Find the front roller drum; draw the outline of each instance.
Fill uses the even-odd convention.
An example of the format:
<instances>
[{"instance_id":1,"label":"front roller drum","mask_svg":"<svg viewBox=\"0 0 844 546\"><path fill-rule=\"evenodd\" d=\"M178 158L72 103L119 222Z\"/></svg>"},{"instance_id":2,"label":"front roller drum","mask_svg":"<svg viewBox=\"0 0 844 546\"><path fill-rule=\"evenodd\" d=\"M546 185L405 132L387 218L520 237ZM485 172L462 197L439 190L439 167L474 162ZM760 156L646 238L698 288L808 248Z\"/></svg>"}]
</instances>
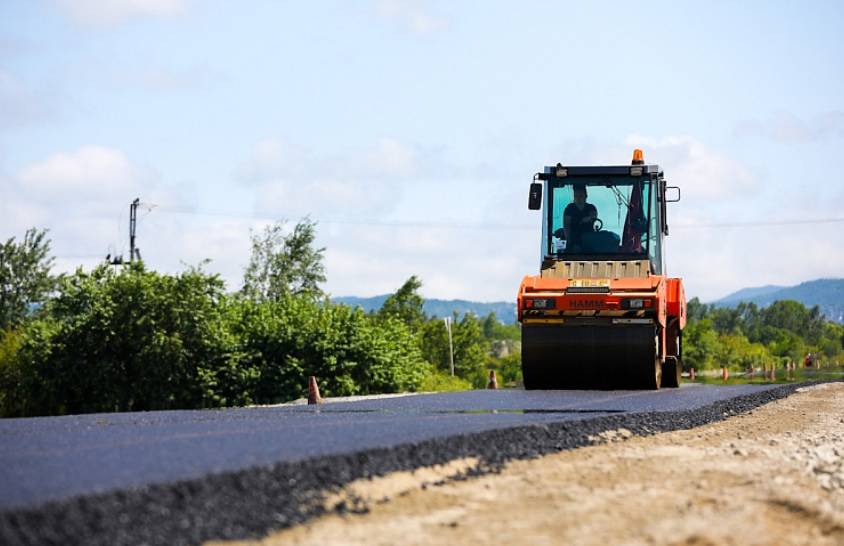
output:
<instances>
[{"instance_id":1,"label":"front roller drum","mask_svg":"<svg viewBox=\"0 0 844 546\"><path fill-rule=\"evenodd\" d=\"M658 389L661 383L662 365L659 356L659 344L656 327L649 325L575 326L567 325L542 324L538 325L522 325L522 367L525 389Z\"/></svg>"}]
</instances>

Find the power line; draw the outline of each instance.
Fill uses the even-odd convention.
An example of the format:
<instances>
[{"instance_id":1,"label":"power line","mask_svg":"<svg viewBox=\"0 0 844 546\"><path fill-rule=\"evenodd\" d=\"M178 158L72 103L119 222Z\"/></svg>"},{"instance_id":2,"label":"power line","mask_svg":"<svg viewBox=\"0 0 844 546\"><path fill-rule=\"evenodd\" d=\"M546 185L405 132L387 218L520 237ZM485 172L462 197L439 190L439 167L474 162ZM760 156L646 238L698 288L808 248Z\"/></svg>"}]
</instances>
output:
<instances>
[{"instance_id":1,"label":"power line","mask_svg":"<svg viewBox=\"0 0 844 546\"><path fill-rule=\"evenodd\" d=\"M824 219L801 220L762 221L736 222L717 223L695 224L669 224L673 228L721 228L744 227L762 227L777 226L800 225L812 225L844 222L844 218L822 218Z\"/></svg>"},{"instance_id":2,"label":"power line","mask_svg":"<svg viewBox=\"0 0 844 546\"><path fill-rule=\"evenodd\" d=\"M446 221L426 221L418 220L400 221L380 220L368 218L322 218L317 220L322 224L355 225L396 228L406 227L410 228L419 227L440 228L451 229L517 231L536 231L536 224L472 223L466 223ZM798 220L762 221L696 223L692 224L680 223L671 223L670 228L683 229L737 228L750 227L767 227L797 225L812 225L836 223L844 223L844 217ZM185 209L163 207L158 210L164 213L204 216L213 216L239 218L259 220L277 221L278 217L243 212L223 211L200 211Z\"/></svg>"},{"instance_id":3,"label":"power line","mask_svg":"<svg viewBox=\"0 0 844 546\"><path fill-rule=\"evenodd\" d=\"M368 218L315 218L321 224L356 225L393 228L400 227L416 228L421 227L456 229L479 229L484 230L488 229L505 230L534 230L537 225L468 223L445 221L424 221L420 220L400 221L379 220ZM263 215L241 212L217 211L199 211L184 209L162 207L158 210L162 213L186 215L225 217L257 220L276 221L284 215L275 216Z\"/></svg>"}]
</instances>

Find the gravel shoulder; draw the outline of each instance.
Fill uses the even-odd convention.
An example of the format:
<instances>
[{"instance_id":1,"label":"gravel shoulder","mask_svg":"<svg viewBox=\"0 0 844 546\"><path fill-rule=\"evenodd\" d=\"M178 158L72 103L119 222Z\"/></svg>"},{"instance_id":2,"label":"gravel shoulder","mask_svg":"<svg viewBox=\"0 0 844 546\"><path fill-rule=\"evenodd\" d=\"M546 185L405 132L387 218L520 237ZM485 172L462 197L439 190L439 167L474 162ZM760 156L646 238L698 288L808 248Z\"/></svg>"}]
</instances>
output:
<instances>
[{"instance_id":1,"label":"gravel shoulder","mask_svg":"<svg viewBox=\"0 0 844 546\"><path fill-rule=\"evenodd\" d=\"M477 462L471 459L353 482L324 501L330 514L255 541L211 542L207 545L362 544L369 546L384 544L580 544L681 545L844 544L844 383L827 383L807 388L744 414L696 428L640 437L622 429L592 436L593 445L526 460L508 461L499 472L465 480L465 473Z\"/></svg>"}]
</instances>

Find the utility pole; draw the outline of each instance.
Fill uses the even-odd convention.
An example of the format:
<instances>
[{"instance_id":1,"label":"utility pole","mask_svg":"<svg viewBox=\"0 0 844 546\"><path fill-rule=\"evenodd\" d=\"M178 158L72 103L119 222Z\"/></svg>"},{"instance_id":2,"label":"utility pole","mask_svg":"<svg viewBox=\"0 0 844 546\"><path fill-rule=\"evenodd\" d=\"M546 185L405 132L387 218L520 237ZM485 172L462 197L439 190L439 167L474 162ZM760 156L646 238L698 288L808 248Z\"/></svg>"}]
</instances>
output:
<instances>
[{"instance_id":1,"label":"utility pole","mask_svg":"<svg viewBox=\"0 0 844 546\"><path fill-rule=\"evenodd\" d=\"M137 210L140 204L139 198L137 198L130 203L129 220L129 231L130 253L128 262L131 263L136 259L141 262L141 257L139 249L135 247L136 236L137 214ZM121 266L125 264L122 254L113 256L109 253L104 260L109 264L115 266Z\"/></svg>"},{"instance_id":2,"label":"utility pole","mask_svg":"<svg viewBox=\"0 0 844 546\"><path fill-rule=\"evenodd\" d=\"M454 363L454 359L452 338L451 317L446 317L442 320L444 320L448 336L449 346L450 368L450 372L451 376L455 376Z\"/></svg>"},{"instance_id":3,"label":"utility pole","mask_svg":"<svg viewBox=\"0 0 844 546\"><path fill-rule=\"evenodd\" d=\"M140 251L135 247L137 216L137 209L140 202L139 198L136 198L130 205L130 217L129 221L130 241L130 252L129 263L133 262L137 258L139 262L141 259Z\"/></svg>"}]
</instances>

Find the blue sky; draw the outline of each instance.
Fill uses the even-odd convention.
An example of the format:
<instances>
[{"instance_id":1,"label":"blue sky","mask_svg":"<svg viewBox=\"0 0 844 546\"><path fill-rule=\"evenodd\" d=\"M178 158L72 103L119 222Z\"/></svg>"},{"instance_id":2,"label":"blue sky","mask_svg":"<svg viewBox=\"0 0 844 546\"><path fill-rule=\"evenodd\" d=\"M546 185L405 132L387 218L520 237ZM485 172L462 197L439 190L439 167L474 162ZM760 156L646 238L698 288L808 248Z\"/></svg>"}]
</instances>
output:
<instances>
[{"instance_id":1,"label":"blue sky","mask_svg":"<svg viewBox=\"0 0 844 546\"><path fill-rule=\"evenodd\" d=\"M688 292L708 301L747 285L792 284L815 277L844 277L843 222L817 222L844 217L844 181L839 171L844 134L844 3L748 2L457 2L382 0L244 3L178 0L7 0L0 5L0 237L21 236L28 226L49 227L59 270L92 265L107 252L126 252L127 204L136 196L153 207L142 210L137 236L145 259L152 267L172 272L210 257L209 266L236 289L248 255L248 234L276 218L297 219L307 214L319 222L319 244L326 246L327 290L336 295L371 295L393 290L412 274L421 276L427 297L511 300L522 275L537 271L538 217L524 206L530 176L545 164L627 163L634 146L644 147L647 160L664 166L668 180L683 187L683 201L670 209L672 230L667 249L670 273L686 278ZM818 223L728 227L720 224L793 221Z\"/></svg>"}]
</instances>

